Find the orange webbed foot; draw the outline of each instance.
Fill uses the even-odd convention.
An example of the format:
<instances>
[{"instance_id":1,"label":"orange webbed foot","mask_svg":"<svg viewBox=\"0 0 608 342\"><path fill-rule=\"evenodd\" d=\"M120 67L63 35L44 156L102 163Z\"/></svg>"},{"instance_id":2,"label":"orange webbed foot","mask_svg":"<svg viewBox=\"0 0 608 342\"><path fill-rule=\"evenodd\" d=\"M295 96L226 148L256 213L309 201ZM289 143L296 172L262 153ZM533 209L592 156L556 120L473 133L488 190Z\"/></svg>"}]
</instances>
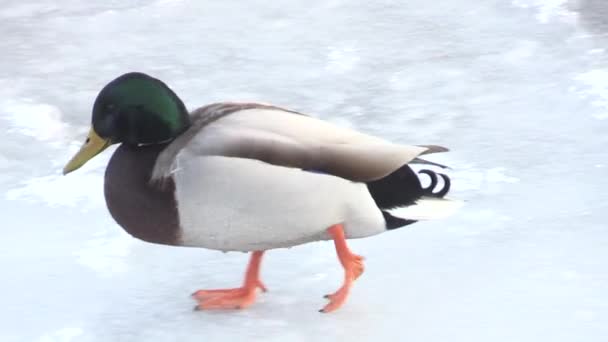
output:
<instances>
[{"instance_id":1,"label":"orange webbed foot","mask_svg":"<svg viewBox=\"0 0 608 342\"><path fill-rule=\"evenodd\" d=\"M193 309L198 310L221 309L243 309L252 305L255 301L257 295L256 291L259 287L264 293L268 290L259 279L259 268L263 251L255 251L252 255L246 274L244 286L238 288L206 290L199 290L193 293L192 297L198 301L198 305Z\"/></svg>"},{"instance_id":2,"label":"orange webbed foot","mask_svg":"<svg viewBox=\"0 0 608 342\"><path fill-rule=\"evenodd\" d=\"M318 311L324 313L332 312L340 308L345 302L348 296L353 283L364 271L363 257L352 253L347 246L342 225L335 225L328 229L328 232L334 240L335 245L338 257L343 267L345 272L343 285L334 293L324 296L330 301L324 308Z\"/></svg>"},{"instance_id":3,"label":"orange webbed foot","mask_svg":"<svg viewBox=\"0 0 608 342\"><path fill-rule=\"evenodd\" d=\"M227 295L250 290L244 287L240 287L238 288L223 289L203 290L198 290L194 292L191 296L198 300L203 300ZM263 292L267 292L267 289L260 280L258 282L253 290L255 291L255 288L259 288Z\"/></svg>"},{"instance_id":4,"label":"orange webbed foot","mask_svg":"<svg viewBox=\"0 0 608 342\"><path fill-rule=\"evenodd\" d=\"M242 287L238 288L221 290L198 290L193 296L198 301L198 305L195 306L195 310L222 309L243 309L248 307L254 303L256 298L256 288L250 288Z\"/></svg>"}]
</instances>

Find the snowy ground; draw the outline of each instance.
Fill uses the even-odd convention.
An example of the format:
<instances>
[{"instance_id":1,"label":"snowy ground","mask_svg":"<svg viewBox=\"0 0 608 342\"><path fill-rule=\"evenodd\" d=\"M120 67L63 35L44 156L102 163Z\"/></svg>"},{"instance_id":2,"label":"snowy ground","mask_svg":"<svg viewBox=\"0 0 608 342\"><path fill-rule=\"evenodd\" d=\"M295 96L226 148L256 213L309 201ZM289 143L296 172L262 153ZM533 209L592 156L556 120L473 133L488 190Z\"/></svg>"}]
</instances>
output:
<instances>
[{"instance_id":1,"label":"snowy ground","mask_svg":"<svg viewBox=\"0 0 608 342\"><path fill-rule=\"evenodd\" d=\"M136 0L95 2L80 0L4 0L0 8L0 128L5 135L0 146L1 266L4 275L0 284L0 341L68 342L79 341L367 341L606 341L608 334L608 59L608 5L605 0L423 1L371 1L314 0L285 2L255 1ZM268 253L262 273L270 289L251 310L240 312L191 312L194 302L187 296L195 289L239 284L247 256L150 245L131 238L108 217L102 195L102 174L110 151L67 178L59 175L61 167L78 146L89 124L91 103L101 86L116 76L131 69L148 72L168 82L191 108L218 100L255 100L283 105L399 142L443 144L454 151L435 160L453 165L454 197L468 200L467 206L449 220L421 224L353 243L351 248L367 257L367 269L343 310L327 316L316 312L325 303L321 296L339 286L341 273L331 243L321 243Z\"/></svg>"}]
</instances>

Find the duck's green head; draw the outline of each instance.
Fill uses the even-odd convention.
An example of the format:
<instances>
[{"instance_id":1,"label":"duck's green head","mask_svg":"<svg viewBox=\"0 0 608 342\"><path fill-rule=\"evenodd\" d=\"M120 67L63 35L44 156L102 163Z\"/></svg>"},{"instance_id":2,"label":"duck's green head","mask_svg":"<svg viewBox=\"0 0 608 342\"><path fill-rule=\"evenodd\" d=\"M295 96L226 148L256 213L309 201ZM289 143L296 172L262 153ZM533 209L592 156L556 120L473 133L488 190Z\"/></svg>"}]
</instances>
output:
<instances>
[{"instance_id":1,"label":"duck's green head","mask_svg":"<svg viewBox=\"0 0 608 342\"><path fill-rule=\"evenodd\" d=\"M142 73L132 72L123 75L113 80L100 91L94 103L92 117L92 126L84 144L74 157L68 163L62 172L66 174L79 168L92 158L112 144L121 143L129 144L133 146L165 143L173 139L185 131L190 125L189 114L183 102L166 84L159 80Z\"/></svg>"}]
</instances>

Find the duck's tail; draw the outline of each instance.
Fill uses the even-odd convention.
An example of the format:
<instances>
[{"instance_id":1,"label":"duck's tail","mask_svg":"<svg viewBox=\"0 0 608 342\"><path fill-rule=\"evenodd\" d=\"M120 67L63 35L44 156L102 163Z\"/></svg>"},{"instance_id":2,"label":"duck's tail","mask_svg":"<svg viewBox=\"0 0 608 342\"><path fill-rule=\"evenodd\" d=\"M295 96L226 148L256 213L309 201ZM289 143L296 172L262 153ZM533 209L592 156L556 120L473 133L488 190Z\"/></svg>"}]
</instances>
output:
<instances>
[{"instance_id":1,"label":"duck's tail","mask_svg":"<svg viewBox=\"0 0 608 342\"><path fill-rule=\"evenodd\" d=\"M461 206L463 202L444 198L451 188L451 180L447 175L426 169L420 170L417 175L407 164L382 179L367 183L368 188L378 207L384 215L387 229L394 229L422 220L440 219L453 213ZM419 176L423 174L429 177L431 183L426 187L422 187Z\"/></svg>"}]
</instances>

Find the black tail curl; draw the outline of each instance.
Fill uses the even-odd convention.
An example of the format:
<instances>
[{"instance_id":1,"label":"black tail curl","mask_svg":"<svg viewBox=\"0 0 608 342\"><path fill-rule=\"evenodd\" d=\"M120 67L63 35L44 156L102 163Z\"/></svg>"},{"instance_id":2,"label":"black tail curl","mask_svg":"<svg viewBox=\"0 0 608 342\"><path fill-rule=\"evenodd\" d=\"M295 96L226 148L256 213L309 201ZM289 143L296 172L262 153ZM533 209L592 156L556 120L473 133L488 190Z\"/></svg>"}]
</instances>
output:
<instances>
[{"instance_id":1,"label":"black tail curl","mask_svg":"<svg viewBox=\"0 0 608 342\"><path fill-rule=\"evenodd\" d=\"M443 198L449 191L451 186L451 182L449 177L442 173L437 173L432 170L424 169L417 172L420 174L426 174L430 179L430 183L428 187L422 189L425 196L433 197L438 198ZM443 179L444 184L442 188L435 192L438 181L437 174Z\"/></svg>"},{"instance_id":2,"label":"black tail curl","mask_svg":"<svg viewBox=\"0 0 608 342\"><path fill-rule=\"evenodd\" d=\"M444 174L425 169L416 172L406 164L386 177L376 180L367 183L368 189L377 206L381 211L384 217L386 224L386 229L394 229L414 223L417 220L406 219L394 216L388 211L395 208L406 207L414 204L422 197L442 198L449 192L451 184L449 177ZM420 180L422 174L427 175L430 179L430 184L426 187L422 187ZM440 176L444 183L442 187L437 190Z\"/></svg>"}]
</instances>

